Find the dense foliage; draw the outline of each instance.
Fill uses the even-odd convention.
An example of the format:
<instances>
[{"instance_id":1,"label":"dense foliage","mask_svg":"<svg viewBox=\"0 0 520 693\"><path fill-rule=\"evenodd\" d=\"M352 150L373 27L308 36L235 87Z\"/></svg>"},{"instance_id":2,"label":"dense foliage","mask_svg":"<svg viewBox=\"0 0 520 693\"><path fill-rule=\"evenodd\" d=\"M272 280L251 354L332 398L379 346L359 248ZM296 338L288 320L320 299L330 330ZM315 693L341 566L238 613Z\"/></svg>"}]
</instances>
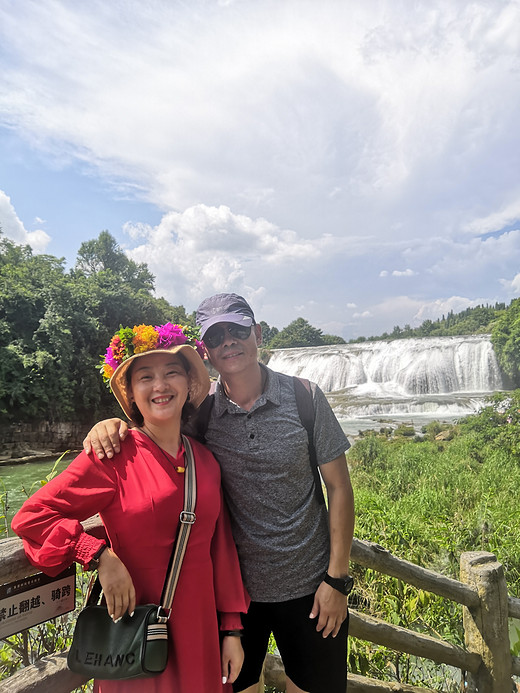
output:
<instances>
[{"instance_id":1,"label":"dense foliage","mask_svg":"<svg viewBox=\"0 0 520 693\"><path fill-rule=\"evenodd\" d=\"M480 550L493 552L505 567L510 595L520 596L520 538L518 532L518 489L520 485L520 390L494 396L486 408L456 425L442 428L438 423L431 423L419 437L404 427L393 432L388 429L363 435L348 454L356 498L356 537L379 543L399 557L430 568L450 577L458 578L460 554L465 551ZM463 644L461 607L403 584L392 578L355 566L355 574L358 579L357 597L360 609L398 625L441 637L454 643ZM350 650L350 670L410 683L419 682L445 691L458 689L455 682L448 684L439 669L421 670L411 657L353 639Z\"/></svg>"},{"instance_id":2,"label":"dense foliage","mask_svg":"<svg viewBox=\"0 0 520 693\"><path fill-rule=\"evenodd\" d=\"M282 330L274 333L272 329L268 332L269 336L265 341L268 348L286 348L295 347L322 346L328 344L344 344L345 340L338 336L323 334L321 330L312 326L307 320L299 317ZM263 338L264 336L264 326L263 329Z\"/></svg>"},{"instance_id":3,"label":"dense foliage","mask_svg":"<svg viewBox=\"0 0 520 693\"><path fill-rule=\"evenodd\" d=\"M520 385L520 299L515 299L511 303L508 309L500 314L493 326L492 331L492 342L500 364L505 373L510 376L516 385Z\"/></svg>"},{"instance_id":4,"label":"dense foliage","mask_svg":"<svg viewBox=\"0 0 520 693\"><path fill-rule=\"evenodd\" d=\"M145 265L139 265L128 259L108 232L102 232L97 240L82 243L75 268L68 272L64 269L64 260L48 255L34 255L28 246L20 246L0 236L0 411L4 420L28 421L44 417L51 422L72 419L90 421L114 410L113 398L109 396L96 370L100 355L104 352L110 338L120 325L187 321L183 307L174 308L164 300L153 297L154 279Z\"/></svg>"}]
</instances>

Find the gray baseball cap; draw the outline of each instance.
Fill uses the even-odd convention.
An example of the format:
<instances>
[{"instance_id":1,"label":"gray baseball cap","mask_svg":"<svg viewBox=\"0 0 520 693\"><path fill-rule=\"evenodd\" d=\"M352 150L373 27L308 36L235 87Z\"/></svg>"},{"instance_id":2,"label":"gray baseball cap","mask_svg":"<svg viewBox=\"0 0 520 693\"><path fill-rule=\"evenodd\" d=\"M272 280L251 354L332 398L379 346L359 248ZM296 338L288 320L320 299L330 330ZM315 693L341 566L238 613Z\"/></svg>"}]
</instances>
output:
<instances>
[{"instance_id":1,"label":"gray baseball cap","mask_svg":"<svg viewBox=\"0 0 520 693\"><path fill-rule=\"evenodd\" d=\"M210 327L218 323L226 322L243 325L248 327L254 324L255 320L253 311L245 299L241 296L234 293L220 293L203 300L196 311L196 322L201 328L201 340Z\"/></svg>"}]
</instances>

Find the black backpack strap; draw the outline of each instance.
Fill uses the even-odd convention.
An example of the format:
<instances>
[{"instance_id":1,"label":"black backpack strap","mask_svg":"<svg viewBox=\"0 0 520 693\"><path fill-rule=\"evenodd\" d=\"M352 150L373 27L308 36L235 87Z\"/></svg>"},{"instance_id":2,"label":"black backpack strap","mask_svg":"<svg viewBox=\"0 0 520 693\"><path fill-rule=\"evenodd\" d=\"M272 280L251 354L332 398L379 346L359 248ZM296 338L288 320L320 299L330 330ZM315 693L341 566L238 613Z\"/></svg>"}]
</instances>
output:
<instances>
[{"instance_id":1,"label":"black backpack strap","mask_svg":"<svg viewBox=\"0 0 520 693\"><path fill-rule=\"evenodd\" d=\"M293 376L295 395L300 420L307 432L308 438L308 443L309 459L312 473L314 478L316 498L320 504L324 504L325 500L324 498L321 479L318 468L317 457L314 441L314 430L315 414L312 394L309 381L305 379Z\"/></svg>"},{"instance_id":2,"label":"black backpack strap","mask_svg":"<svg viewBox=\"0 0 520 693\"><path fill-rule=\"evenodd\" d=\"M201 443L205 444L206 440L206 434L212 409L214 404L214 388L212 387L209 394L202 403L197 411L196 415L190 419L188 425L182 426L182 433L191 436Z\"/></svg>"}]
</instances>

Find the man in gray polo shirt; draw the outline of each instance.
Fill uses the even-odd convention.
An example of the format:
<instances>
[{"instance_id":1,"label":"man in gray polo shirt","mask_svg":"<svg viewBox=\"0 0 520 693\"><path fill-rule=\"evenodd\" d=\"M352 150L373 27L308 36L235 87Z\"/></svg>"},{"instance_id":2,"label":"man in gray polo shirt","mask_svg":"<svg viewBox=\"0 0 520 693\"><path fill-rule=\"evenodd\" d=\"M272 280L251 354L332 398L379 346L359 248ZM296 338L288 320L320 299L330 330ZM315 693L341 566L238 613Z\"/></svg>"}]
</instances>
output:
<instances>
[{"instance_id":1,"label":"man in gray polo shirt","mask_svg":"<svg viewBox=\"0 0 520 693\"><path fill-rule=\"evenodd\" d=\"M244 622L243 644L245 656L244 666L232 689L237 693L256 693L270 633L274 634L287 674L287 693L344 693L346 688L347 595L353 585L347 573L354 525L354 500L344 453L349 444L324 395L316 385L311 385L315 412L314 441L320 471L327 490L329 512L317 498L309 458L307 433L300 420L292 379L258 363L258 346L261 342L261 330L248 303L237 294L218 294L203 301L197 311L197 318L210 362L220 374L205 435L206 443L221 464L223 487L228 504L245 584L253 601ZM109 454L118 447L118 436L124 436L124 425L118 421L106 434L98 433ZM97 453L102 453L98 443L91 440Z\"/></svg>"}]
</instances>

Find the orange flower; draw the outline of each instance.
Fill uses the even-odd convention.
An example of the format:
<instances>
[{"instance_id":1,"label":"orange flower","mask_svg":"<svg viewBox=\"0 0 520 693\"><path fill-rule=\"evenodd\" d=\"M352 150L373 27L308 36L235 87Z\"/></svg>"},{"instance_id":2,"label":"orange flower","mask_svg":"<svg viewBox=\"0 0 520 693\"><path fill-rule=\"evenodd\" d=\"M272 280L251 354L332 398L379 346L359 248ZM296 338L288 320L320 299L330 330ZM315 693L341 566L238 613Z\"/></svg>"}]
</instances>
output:
<instances>
[{"instance_id":1,"label":"orange flower","mask_svg":"<svg viewBox=\"0 0 520 693\"><path fill-rule=\"evenodd\" d=\"M158 332L150 325L146 325L142 324L133 328L135 335L133 339L134 349L134 353L142 353L156 348L158 336Z\"/></svg>"},{"instance_id":2,"label":"orange flower","mask_svg":"<svg viewBox=\"0 0 520 693\"><path fill-rule=\"evenodd\" d=\"M103 367L103 377L109 379L110 379L114 372L114 368L110 365L106 363L105 363Z\"/></svg>"}]
</instances>

